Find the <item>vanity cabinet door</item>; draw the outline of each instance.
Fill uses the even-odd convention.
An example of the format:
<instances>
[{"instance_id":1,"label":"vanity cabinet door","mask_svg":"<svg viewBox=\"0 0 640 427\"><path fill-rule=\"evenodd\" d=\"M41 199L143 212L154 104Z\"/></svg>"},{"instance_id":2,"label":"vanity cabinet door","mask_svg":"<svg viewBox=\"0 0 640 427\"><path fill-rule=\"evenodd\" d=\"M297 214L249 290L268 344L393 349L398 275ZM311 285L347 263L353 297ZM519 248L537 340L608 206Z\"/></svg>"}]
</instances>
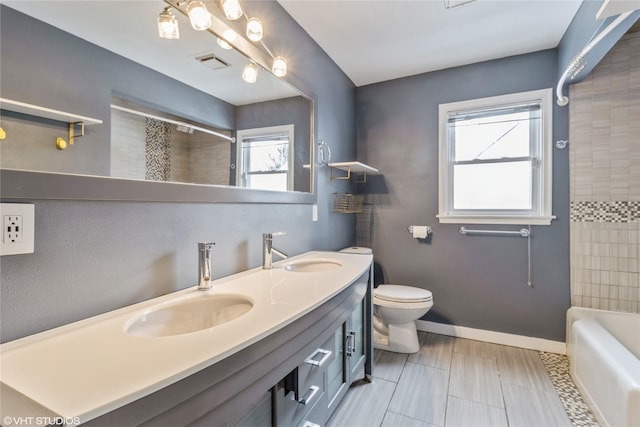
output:
<instances>
[{"instance_id":1,"label":"vanity cabinet door","mask_svg":"<svg viewBox=\"0 0 640 427\"><path fill-rule=\"evenodd\" d=\"M365 348L365 300L363 300L353 312L348 320L348 324L346 344L346 353L348 357L349 379L350 384L359 379L364 378L364 364L366 359Z\"/></svg>"},{"instance_id":2,"label":"vanity cabinet door","mask_svg":"<svg viewBox=\"0 0 640 427\"><path fill-rule=\"evenodd\" d=\"M348 379L348 371L346 368L346 362L345 341L346 337L347 323L345 322L336 330L333 337L336 356L332 362L327 366L326 375L328 411L328 418L334 412L347 391L349 386Z\"/></svg>"},{"instance_id":3,"label":"vanity cabinet door","mask_svg":"<svg viewBox=\"0 0 640 427\"><path fill-rule=\"evenodd\" d=\"M272 404L271 391L262 396L253 409L242 418L234 427L272 427Z\"/></svg>"}]
</instances>

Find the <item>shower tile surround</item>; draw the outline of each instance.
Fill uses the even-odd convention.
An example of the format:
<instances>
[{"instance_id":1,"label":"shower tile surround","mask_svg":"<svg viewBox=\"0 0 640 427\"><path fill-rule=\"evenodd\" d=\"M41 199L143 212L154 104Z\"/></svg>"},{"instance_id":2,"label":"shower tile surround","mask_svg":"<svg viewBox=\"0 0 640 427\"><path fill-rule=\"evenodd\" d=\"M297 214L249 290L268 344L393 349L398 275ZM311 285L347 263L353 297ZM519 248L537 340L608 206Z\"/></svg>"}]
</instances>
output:
<instances>
[{"instance_id":1,"label":"shower tile surround","mask_svg":"<svg viewBox=\"0 0 640 427\"><path fill-rule=\"evenodd\" d=\"M111 162L111 176L139 179L150 179L162 181L192 182L201 184L228 185L230 180L230 170L231 146L226 140L197 131L192 134L180 132L166 123L130 114L112 109L111 116L112 121ZM155 132L154 137L150 138L150 130L162 126L163 132ZM163 146L159 141L165 137L165 132L168 139ZM162 160L157 162L156 157ZM150 150L150 146L156 147Z\"/></svg>"},{"instance_id":2,"label":"shower tile surround","mask_svg":"<svg viewBox=\"0 0 640 427\"><path fill-rule=\"evenodd\" d=\"M640 119L640 32L635 32L624 36L585 80L570 87L570 204L571 302L574 306L639 313L640 302Z\"/></svg>"}]
</instances>

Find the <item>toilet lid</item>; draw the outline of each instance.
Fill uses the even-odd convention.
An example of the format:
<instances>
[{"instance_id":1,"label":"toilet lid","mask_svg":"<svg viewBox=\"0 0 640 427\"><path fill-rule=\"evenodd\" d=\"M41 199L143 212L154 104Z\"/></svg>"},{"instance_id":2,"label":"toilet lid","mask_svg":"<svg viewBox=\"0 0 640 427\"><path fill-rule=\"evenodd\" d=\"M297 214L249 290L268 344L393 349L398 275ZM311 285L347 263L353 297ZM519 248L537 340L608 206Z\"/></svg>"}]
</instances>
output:
<instances>
[{"instance_id":1,"label":"toilet lid","mask_svg":"<svg viewBox=\"0 0 640 427\"><path fill-rule=\"evenodd\" d=\"M377 298L389 301L398 302L424 302L432 300L432 294L430 291L420 288L410 286L396 285L381 285L374 289L374 294Z\"/></svg>"}]
</instances>

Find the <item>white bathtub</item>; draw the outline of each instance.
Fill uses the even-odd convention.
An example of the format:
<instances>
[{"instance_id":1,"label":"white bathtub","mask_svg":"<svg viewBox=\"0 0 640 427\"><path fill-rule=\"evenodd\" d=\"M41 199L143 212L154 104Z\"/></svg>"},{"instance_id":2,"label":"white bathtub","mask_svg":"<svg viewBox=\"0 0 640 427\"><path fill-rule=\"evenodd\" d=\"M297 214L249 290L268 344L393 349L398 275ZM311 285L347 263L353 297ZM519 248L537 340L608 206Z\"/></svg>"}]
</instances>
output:
<instances>
[{"instance_id":1,"label":"white bathtub","mask_svg":"<svg viewBox=\"0 0 640 427\"><path fill-rule=\"evenodd\" d=\"M590 405L595 415L603 426L618 427L640 427L640 314L634 314L584 308L572 307L567 311L567 350L570 361L570 373L577 386Z\"/></svg>"}]
</instances>

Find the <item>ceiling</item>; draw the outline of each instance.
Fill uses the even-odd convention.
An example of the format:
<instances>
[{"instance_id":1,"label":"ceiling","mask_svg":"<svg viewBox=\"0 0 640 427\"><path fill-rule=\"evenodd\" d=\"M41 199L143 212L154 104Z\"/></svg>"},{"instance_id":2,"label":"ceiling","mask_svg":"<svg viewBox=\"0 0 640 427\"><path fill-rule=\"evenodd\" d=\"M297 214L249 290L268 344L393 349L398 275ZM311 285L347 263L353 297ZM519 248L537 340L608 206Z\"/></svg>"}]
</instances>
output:
<instances>
[{"instance_id":1,"label":"ceiling","mask_svg":"<svg viewBox=\"0 0 640 427\"><path fill-rule=\"evenodd\" d=\"M360 86L411 75L556 47L583 0L477 0L458 7L447 9L444 1L459 2L463 0L277 0L284 8L328 54L356 85ZM211 34L193 31L185 17L177 13L181 30L181 40L166 40L158 38L155 19L166 4L162 0L128 1L3 0L3 4L16 9L194 87L237 105L296 94L275 79L268 80L266 71L250 90L237 86L242 84L240 77L246 58L233 52L220 50ZM194 57L211 52L219 55L232 66L214 71L197 62ZM215 9L214 1L207 0L210 10ZM118 31L113 31L113 22L118 22Z\"/></svg>"},{"instance_id":2,"label":"ceiling","mask_svg":"<svg viewBox=\"0 0 640 427\"><path fill-rule=\"evenodd\" d=\"M464 5L447 9L444 0L358 0L277 0L283 7L327 53L357 86L468 64L557 47L583 0L477 0ZM449 0L460 4L461 0Z\"/></svg>"}]
</instances>

